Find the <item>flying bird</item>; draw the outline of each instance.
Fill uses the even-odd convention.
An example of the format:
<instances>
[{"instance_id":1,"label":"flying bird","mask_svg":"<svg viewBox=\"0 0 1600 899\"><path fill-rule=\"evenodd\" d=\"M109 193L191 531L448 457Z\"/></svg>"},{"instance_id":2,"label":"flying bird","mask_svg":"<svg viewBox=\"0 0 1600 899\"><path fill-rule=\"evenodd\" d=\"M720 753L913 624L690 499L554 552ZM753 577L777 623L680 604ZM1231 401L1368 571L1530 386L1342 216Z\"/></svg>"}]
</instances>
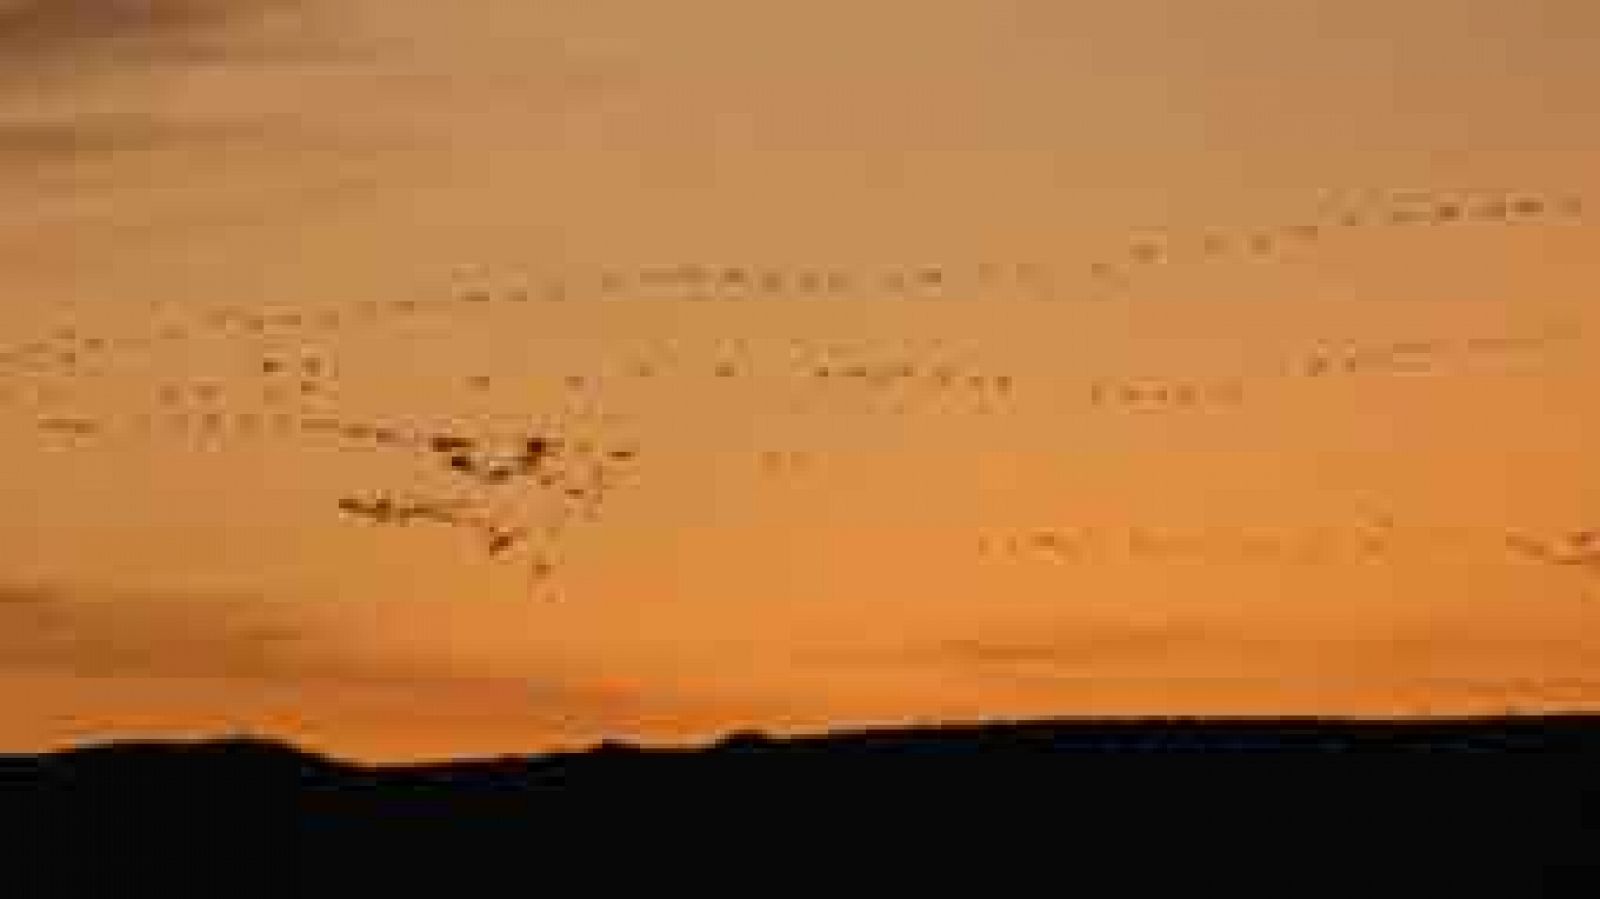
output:
<instances>
[{"instance_id":1,"label":"flying bird","mask_svg":"<svg viewBox=\"0 0 1600 899\"><path fill-rule=\"evenodd\" d=\"M429 445L433 451L444 454L457 452L461 450L470 449L475 446L475 441L470 439L445 435L438 435L430 438Z\"/></svg>"},{"instance_id":2,"label":"flying bird","mask_svg":"<svg viewBox=\"0 0 1600 899\"><path fill-rule=\"evenodd\" d=\"M488 552L492 557L508 549L526 535L522 529L507 530L491 529L489 541L487 545Z\"/></svg>"},{"instance_id":3,"label":"flying bird","mask_svg":"<svg viewBox=\"0 0 1600 899\"><path fill-rule=\"evenodd\" d=\"M468 505L465 500L399 502L390 497L382 496L370 501L352 497L342 497L338 502L339 508L344 511L369 517L380 522L393 522L403 524L412 519L424 519L452 525L469 523L463 516L452 510L452 506L458 509Z\"/></svg>"},{"instance_id":4,"label":"flying bird","mask_svg":"<svg viewBox=\"0 0 1600 899\"><path fill-rule=\"evenodd\" d=\"M1517 535L1509 535L1506 539L1509 546L1531 557L1553 564L1584 567L1600 573L1600 531L1580 531L1565 537L1565 547L1552 547L1549 543Z\"/></svg>"}]
</instances>

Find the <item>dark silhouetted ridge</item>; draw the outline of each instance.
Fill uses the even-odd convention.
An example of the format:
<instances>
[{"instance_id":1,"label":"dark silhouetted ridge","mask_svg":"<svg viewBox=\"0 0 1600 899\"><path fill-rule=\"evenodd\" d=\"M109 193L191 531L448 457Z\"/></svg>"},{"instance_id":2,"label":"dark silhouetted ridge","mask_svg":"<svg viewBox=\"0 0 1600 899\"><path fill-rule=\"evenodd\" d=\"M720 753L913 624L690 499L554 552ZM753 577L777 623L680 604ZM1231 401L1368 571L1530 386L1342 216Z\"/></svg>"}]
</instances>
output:
<instances>
[{"instance_id":1,"label":"dark silhouetted ridge","mask_svg":"<svg viewBox=\"0 0 1600 899\"><path fill-rule=\"evenodd\" d=\"M353 872L344 889L429 875L464 896L485 892L491 882L543 883L553 870L594 877L581 853L616 852L621 839L694 839L708 852L726 839L765 840L766 852L799 852L801 847L776 836L770 821L807 830L805 839L839 847L844 832L871 829L866 845L892 830L920 839L1001 841L1051 855L1072 847L1074 877L1132 846L1147 862L1115 871L1118 878L1177 877L1180 884L1232 883L1233 874L1256 872L1267 856L1364 894L1371 876L1440 896L1463 885L1529 897L1600 871L1600 715L1422 721L1242 720L1078 720L890 728L794 738L740 732L702 748L659 748L610 741L584 751L400 765L355 765L262 739L113 743L32 756L0 756L0 790L11 831L52 837L69 850L89 845L184 868L194 863L196 843L220 838L225 848L204 858L233 869L311 877L325 889L334 870ZM897 856L922 869L935 859Z\"/></svg>"},{"instance_id":2,"label":"dark silhouetted ridge","mask_svg":"<svg viewBox=\"0 0 1600 899\"><path fill-rule=\"evenodd\" d=\"M366 764L330 758L264 737L230 737L193 741L131 740L85 745L38 755L0 755L0 771L13 785L81 786L134 778L147 787L162 779L321 787L434 781L466 783L475 778L540 785L571 785L568 775L579 771L599 785L608 776L646 770L674 779L688 773L716 776L718 768L747 770L754 759L776 773L835 762L909 762L921 759L956 759L977 776L991 765L1002 766L1021 760L1068 765L1081 758L1236 754L1390 756L1408 754L1600 759L1600 715L1571 715L1438 719L1347 720L1312 718L1263 718L1075 719L886 727L815 735L775 736L742 730L704 747L662 747L607 740L588 750L410 764Z\"/></svg>"}]
</instances>

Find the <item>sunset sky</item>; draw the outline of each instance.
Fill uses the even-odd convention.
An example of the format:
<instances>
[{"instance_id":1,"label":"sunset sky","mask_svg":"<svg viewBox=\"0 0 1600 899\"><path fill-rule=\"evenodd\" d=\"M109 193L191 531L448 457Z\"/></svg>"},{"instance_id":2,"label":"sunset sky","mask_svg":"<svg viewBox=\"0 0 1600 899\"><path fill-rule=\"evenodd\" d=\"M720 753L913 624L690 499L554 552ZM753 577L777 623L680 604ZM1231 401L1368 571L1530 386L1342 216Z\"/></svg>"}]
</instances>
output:
<instances>
[{"instance_id":1,"label":"sunset sky","mask_svg":"<svg viewBox=\"0 0 1600 899\"><path fill-rule=\"evenodd\" d=\"M265 733L338 755L381 760L545 750L611 738L680 743L739 729L810 731L867 724L1084 714L1427 714L1600 707L1600 567L1580 565L1582 531L1600 529L1597 203L1600 199L1600 8L1587 0L821 0L800 4L625 0L0 0L0 454L0 752L122 737ZM448 432L500 451L534 432L561 442L546 479L478 484L418 441ZM530 528L530 538L492 556L472 526L364 521L339 500L456 501L462 517ZM540 529L594 496L594 459L609 483L597 511L547 535Z\"/></svg>"}]
</instances>

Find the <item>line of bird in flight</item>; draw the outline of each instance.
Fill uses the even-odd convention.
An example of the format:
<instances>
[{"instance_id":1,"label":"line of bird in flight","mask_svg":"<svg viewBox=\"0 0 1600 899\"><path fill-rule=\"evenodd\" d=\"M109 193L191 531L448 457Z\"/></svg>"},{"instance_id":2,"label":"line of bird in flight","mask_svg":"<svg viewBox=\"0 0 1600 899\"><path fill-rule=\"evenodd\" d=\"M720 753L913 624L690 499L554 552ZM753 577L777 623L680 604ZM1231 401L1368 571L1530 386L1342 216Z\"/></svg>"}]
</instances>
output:
<instances>
[{"instance_id":1,"label":"line of bird in flight","mask_svg":"<svg viewBox=\"0 0 1600 899\"><path fill-rule=\"evenodd\" d=\"M1323 222L1225 233L1213 230L1188 236L1143 234L1129 241L1121 258L1091 260L1081 269L1097 280L1124 280L1135 270L1172 261L1186 247L1206 258L1271 256L1291 245L1317 241L1333 228L1484 222L1496 224L1578 219L1584 208L1580 198L1507 193L1469 197L1405 191L1332 210ZM186 324L165 322L152 333L115 338L82 334L75 325L59 327L51 338L71 345L64 350L40 339L0 350L0 371L17 366L29 373L42 355L70 375L85 358L106 357L115 349L160 349L202 334L261 336L287 331L344 329L355 321L376 325L385 311L405 318L432 306L423 300L403 298L383 304L368 300L341 309L250 311L231 308L203 309ZM593 291L558 282L536 293L521 285L499 290L479 284L460 289L449 306L610 296L627 291L630 282L642 287L680 286L701 293L737 288L776 294L843 293L861 281L840 270L783 272L748 267L685 265L642 269L630 278L615 271L603 272ZM562 445L558 438L527 434L519 451L508 456L489 453L476 438L441 434L401 439L392 427L343 423L333 428L348 438L367 438L379 444L423 446L453 472L482 485L503 485L524 477L569 499L595 499L600 487L573 483L549 468ZM404 499L383 495L339 498L340 511L385 523L427 521L471 529L482 534L491 557L531 539L528 526L506 525L477 510L469 500ZM876 367L860 364L810 366L809 376L818 380L903 383L918 371L908 362ZM262 375L299 375L301 395L318 395L320 380L331 375L331 359L312 353L294 363L280 355L261 359ZM930 266L891 272L874 286L891 294L918 288L938 292L956 281L944 267ZM1127 384L1115 389L1096 382L1092 396L1136 402L1148 397L1182 407L1192 394L1184 387ZM1512 547L1544 561L1600 568L1600 554L1572 553L1521 537ZM946 386L979 386L1006 393L1013 386L1010 374L960 375L947 363L933 370ZM1021 284L1048 277L1041 265L979 265L977 282L992 284L1009 276ZM83 434L93 430L84 419L56 416L40 419L44 428ZM735 377L739 369L726 361L711 369L716 378ZM1335 367L1320 356L1304 372L1320 376ZM636 450L611 450L607 458L614 462L632 461ZM483 375L470 380L478 390L492 386ZM305 430L316 430L315 419L301 418Z\"/></svg>"}]
</instances>

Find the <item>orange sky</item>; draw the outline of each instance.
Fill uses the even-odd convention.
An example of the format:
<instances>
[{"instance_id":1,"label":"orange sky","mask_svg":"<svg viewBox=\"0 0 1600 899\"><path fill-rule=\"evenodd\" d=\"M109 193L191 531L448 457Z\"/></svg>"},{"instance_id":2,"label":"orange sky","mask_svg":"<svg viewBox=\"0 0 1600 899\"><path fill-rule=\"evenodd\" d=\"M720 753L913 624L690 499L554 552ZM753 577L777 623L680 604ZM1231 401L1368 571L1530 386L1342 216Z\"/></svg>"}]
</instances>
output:
<instances>
[{"instance_id":1,"label":"orange sky","mask_svg":"<svg viewBox=\"0 0 1600 899\"><path fill-rule=\"evenodd\" d=\"M23 750L94 738L260 730L339 754L383 759L534 750L598 739L695 740L733 728L804 729L875 722L1084 713L1425 713L1600 706L1600 580L1508 547L1508 533L1547 541L1600 524L1592 403L1597 381L1593 204L1600 13L1589 2L1458 0L817 1L785 8L725 0L430 4L421 0L0 0L0 263L9 305L0 343L0 748ZM526 555L491 560L470 533L436 524L380 525L339 513L339 497L382 493L468 500L527 524L547 520L551 493L473 486L426 453L325 435L308 418L487 435L527 427L636 451L597 515L551 545L556 576L537 597L525 594ZM701 267L715 282L694 299L656 274ZM39 427L67 419L95 426L78 437Z\"/></svg>"}]
</instances>

